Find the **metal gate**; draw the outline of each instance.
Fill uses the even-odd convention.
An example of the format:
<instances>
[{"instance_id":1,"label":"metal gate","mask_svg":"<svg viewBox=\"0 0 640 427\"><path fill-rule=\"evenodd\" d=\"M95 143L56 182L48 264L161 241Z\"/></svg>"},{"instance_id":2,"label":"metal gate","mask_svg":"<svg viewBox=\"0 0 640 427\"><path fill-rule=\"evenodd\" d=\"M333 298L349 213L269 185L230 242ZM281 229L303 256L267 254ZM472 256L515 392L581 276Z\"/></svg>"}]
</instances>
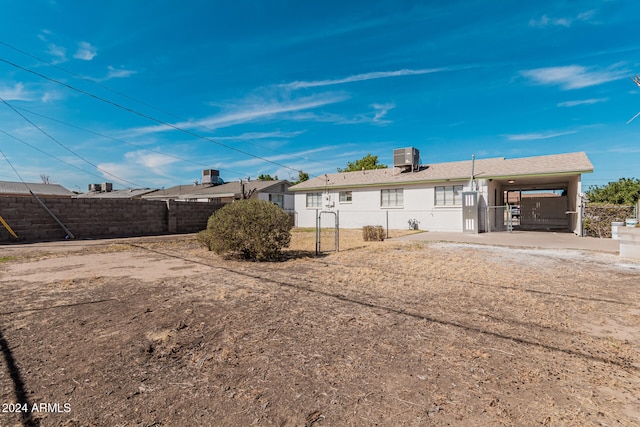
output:
<instances>
[{"instance_id":1,"label":"metal gate","mask_svg":"<svg viewBox=\"0 0 640 427\"><path fill-rule=\"evenodd\" d=\"M462 192L462 197L463 227L463 233L473 233L477 234L479 232L478 221L479 217L478 206L478 192Z\"/></svg>"},{"instance_id":2,"label":"metal gate","mask_svg":"<svg viewBox=\"0 0 640 427\"><path fill-rule=\"evenodd\" d=\"M339 213L332 211L316 211L316 256L322 252L339 251ZM322 229L322 216L333 215L333 229L328 228L325 230Z\"/></svg>"}]
</instances>

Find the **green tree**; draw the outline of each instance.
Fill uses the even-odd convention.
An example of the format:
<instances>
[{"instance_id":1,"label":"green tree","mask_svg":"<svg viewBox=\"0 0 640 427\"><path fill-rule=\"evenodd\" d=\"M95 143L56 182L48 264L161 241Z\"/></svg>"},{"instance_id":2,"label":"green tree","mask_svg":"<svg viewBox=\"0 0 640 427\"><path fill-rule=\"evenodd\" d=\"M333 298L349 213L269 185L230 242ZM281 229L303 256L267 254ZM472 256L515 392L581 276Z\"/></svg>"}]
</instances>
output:
<instances>
[{"instance_id":1,"label":"green tree","mask_svg":"<svg viewBox=\"0 0 640 427\"><path fill-rule=\"evenodd\" d=\"M261 261L272 260L280 257L282 248L288 247L290 242L292 223L288 214L278 206L265 200L252 199L233 202L218 210L209 218L206 229L197 234L198 241L212 251L218 254L238 254L247 259Z\"/></svg>"},{"instance_id":2,"label":"green tree","mask_svg":"<svg viewBox=\"0 0 640 427\"><path fill-rule=\"evenodd\" d=\"M590 186L586 193L590 202L595 203L599 203L624 205L628 206L636 204L640 198L640 179L628 178L621 178L615 182L610 182L606 185L602 186Z\"/></svg>"},{"instance_id":3,"label":"green tree","mask_svg":"<svg viewBox=\"0 0 640 427\"><path fill-rule=\"evenodd\" d=\"M301 170L298 173L298 179L292 182L294 185L309 180L310 177L309 174Z\"/></svg>"},{"instance_id":4,"label":"green tree","mask_svg":"<svg viewBox=\"0 0 640 427\"><path fill-rule=\"evenodd\" d=\"M352 162L348 162L347 167L343 169L339 168L336 171L341 172L361 171L363 169L367 170L388 168L383 164L378 163L378 156L374 156L370 154L368 154L361 159Z\"/></svg>"},{"instance_id":5,"label":"green tree","mask_svg":"<svg viewBox=\"0 0 640 427\"><path fill-rule=\"evenodd\" d=\"M278 176L277 175L273 177L272 178L270 174L262 174L256 179L263 181L267 181L278 180Z\"/></svg>"}]
</instances>

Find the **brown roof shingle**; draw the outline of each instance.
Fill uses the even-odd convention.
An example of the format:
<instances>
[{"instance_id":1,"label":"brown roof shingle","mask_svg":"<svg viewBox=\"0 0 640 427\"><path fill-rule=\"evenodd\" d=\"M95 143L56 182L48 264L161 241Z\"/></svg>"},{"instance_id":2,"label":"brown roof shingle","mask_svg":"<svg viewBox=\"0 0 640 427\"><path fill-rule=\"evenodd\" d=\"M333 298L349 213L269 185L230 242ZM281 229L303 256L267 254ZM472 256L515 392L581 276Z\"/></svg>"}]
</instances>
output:
<instances>
[{"instance_id":1,"label":"brown roof shingle","mask_svg":"<svg viewBox=\"0 0 640 427\"><path fill-rule=\"evenodd\" d=\"M291 187L290 191L344 187L355 187L377 185L392 185L402 183L434 182L471 179L472 169L472 160L454 162L440 163L422 166L420 171L412 172L403 172L396 168L390 168L342 173L336 173L319 176ZM593 166L584 152L510 159L502 158L476 159L474 165L474 176L480 179L516 177L543 175L588 173L593 171Z\"/></svg>"}]
</instances>

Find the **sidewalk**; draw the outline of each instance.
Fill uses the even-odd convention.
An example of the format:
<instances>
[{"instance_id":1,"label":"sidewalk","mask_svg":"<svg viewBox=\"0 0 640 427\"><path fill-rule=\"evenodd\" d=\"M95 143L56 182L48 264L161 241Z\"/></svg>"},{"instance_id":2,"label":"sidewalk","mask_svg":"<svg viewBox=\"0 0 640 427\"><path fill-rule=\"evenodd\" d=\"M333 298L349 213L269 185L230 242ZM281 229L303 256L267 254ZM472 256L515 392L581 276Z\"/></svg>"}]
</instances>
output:
<instances>
[{"instance_id":1,"label":"sidewalk","mask_svg":"<svg viewBox=\"0 0 640 427\"><path fill-rule=\"evenodd\" d=\"M579 237L572 233L521 231L500 232L473 234L468 234L456 232L427 232L409 235L391 239L397 241L438 241L464 243L498 246L555 249L568 249L594 251L615 254L619 254L619 241L609 238Z\"/></svg>"}]
</instances>

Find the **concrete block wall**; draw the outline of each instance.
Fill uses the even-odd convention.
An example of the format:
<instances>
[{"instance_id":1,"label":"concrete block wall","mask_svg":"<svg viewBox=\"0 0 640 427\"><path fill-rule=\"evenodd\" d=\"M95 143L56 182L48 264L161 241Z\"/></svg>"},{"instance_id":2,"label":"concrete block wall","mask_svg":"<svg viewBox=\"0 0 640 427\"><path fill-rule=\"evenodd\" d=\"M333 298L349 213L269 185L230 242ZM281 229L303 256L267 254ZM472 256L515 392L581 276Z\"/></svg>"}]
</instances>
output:
<instances>
[{"instance_id":1,"label":"concrete block wall","mask_svg":"<svg viewBox=\"0 0 640 427\"><path fill-rule=\"evenodd\" d=\"M172 202L126 199L42 198L43 202L74 235L76 239L108 238L195 232L204 229L209 216L223 205L218 203ZM65 239L66 233L62 228L33 197L0 197L0 214L23 242L48 241ZM0 224L0 243L12 242L13 238Z\"/></svg>"}]
</instances>

